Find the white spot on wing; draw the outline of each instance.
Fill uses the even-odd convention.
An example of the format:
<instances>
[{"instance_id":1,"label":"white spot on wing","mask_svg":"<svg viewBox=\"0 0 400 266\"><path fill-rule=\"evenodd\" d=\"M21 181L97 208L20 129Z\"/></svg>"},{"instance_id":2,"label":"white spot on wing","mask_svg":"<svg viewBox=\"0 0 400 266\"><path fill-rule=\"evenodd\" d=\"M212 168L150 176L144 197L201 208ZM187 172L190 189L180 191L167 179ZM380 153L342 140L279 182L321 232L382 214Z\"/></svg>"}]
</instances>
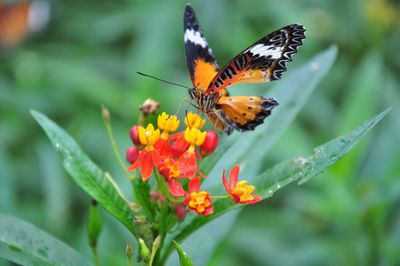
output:
<instances>
[{"instance_id":1,"label":"white spot on wing","mask_svg":"<svg viewBox=\"0 0 400 266\"><path fill-rule=\"evenodd\" d=\"M277 59L281 57L282 51L282 47L273 46L269 46L262 44L258 44L248 50L253 54L262 57L266 57L270 56L272 60L273 59Z\"/></svg>"},{"instance_id":2,"label":"white spot on wing","mask_svg":"<svg viewBox=\"0 0 400 266\"><path fill-rule=\"evenodd\" d=\"M200 32L196 31L192 29L187 29L185 32L184 36L184 40L185 42L189 41L195 44L199 45L204 48L206 48L208 45L204 38L201 36Z\"/></svg>"}]
</instances>

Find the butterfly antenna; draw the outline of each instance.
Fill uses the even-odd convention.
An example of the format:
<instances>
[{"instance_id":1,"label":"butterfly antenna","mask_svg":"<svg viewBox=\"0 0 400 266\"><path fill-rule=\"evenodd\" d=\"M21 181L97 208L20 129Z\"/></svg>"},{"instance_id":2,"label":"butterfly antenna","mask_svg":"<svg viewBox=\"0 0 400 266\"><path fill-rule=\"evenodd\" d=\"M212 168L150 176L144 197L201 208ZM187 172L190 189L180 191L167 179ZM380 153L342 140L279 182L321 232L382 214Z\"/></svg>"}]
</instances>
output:
<instances>
[{"instance_id":1,"label":"butterfly antenna","mask_svg":"<svg viewBox=\"0 0 400 266\"><path fill-rule=\"evenodd\" d=\"M165 83L177 86L182 87L189 90L192 89L192 88L176 83L165 80L154 76L150 75L140 72L137 71L136 73L140 75L154 79Z\"/></svg>"}]
</instances>

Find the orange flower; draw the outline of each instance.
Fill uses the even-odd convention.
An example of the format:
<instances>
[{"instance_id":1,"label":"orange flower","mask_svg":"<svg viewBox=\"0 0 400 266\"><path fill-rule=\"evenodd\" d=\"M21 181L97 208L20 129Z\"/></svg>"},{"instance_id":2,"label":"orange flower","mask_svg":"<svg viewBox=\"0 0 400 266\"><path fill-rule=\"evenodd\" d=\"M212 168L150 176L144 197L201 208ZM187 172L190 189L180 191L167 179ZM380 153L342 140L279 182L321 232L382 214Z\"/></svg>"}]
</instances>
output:
<instances>
[{"instance_id":1,"label":"orange flower","mask_svg":"<svg viewBox=\"0 0 400 266\"><path fill-rule=\"evenodd\" d=\"M206 216L211 214L213 213L213 209L211 197L210 198L209 192L200 190L200 178L193 178L189 183L188 187L189 193L186 194L186 197L184 202L192 212L196 212L197 214Z\"/></svg>"},{"instance_id":2,"label":"orange flower","mask_svg":"<svg viewBox=\"0 0 400 266\"><path fill-rule=\"evenodd\" d=\"M238 177L240 169L239 165L235 165L231 170L229 174L229 184L225 176L225 169L222 176L223 184L228 194L235 203L248 204L252 204L258 202L262 200L262 198L256 195L253 195L252 193L256 187L249 185L247 185L247 181L242 181L238 182Z\"/></svg>"},{"instance_id":3,"label":"orange flower","mask_svg":"<svg viewBox=\"0 0 400 266\"><path fill-rule=\"evenodd\" d=\"M145 148L140 151L137 160L133 164L128 167L128 171L134 170L140 167L141 169L141 176L143 181L147 181L152 174L153 169L154 165L158 166L162 164L162 160L160 156L153 146L155 142L159 139L160 135L159 129L155 130L152 124L149 124L146 128L140 127L139 130L139 137L141 145L146 145Z\"/></svg>"}]
</instances>

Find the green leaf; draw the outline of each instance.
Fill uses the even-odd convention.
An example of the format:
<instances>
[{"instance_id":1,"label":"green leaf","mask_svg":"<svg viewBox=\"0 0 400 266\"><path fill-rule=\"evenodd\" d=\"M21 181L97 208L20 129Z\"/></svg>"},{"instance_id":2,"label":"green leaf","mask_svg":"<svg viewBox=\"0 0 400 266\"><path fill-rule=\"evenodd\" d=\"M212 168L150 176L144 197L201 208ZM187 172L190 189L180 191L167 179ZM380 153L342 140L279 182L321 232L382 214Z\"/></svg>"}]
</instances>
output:
<instances>
[{"instance_id":1,"label":"green leaf","mask_svg":"<svg viewBox=\"0 0 400 266\"><path fill-rule=\"evenodd\" d=\"M194 266L194 265L188 254L185 252L179 244L178 242L174 241L172 241L177 251L179 256L180 264L182 266Z\"/></svg>"},{"instance_id":2,"label":"green leaf","mask_svg":"<svg viewBox=\"0 0 400 266\"><path fill-rule=\"evenodd\" d=\"M92 265L89 261L70 247L59 240L36 227L26 222L11 216L0 214L0 256L18 264L25 265Z\"/></svg>"},{"instance_id":3,"label":"green leaf","mask_svg":"<svg viewBox=\"0 0 400 266\"><path fill-rule=\"evenodd\" d=\"M385 80L383 74L384 69L383 60L379 54L369 53L364 57L359 66L355 66L355 72L350 81L349 79L348 89L344 91L346 93L343 97L343 106L338 114L340 118L340 123L336 128L341 132L350 130L352 123L360 123L375 113L378 108L378 102L377 100L382 92L382 86L388 82L382 82ZM356 165L360 165L360 155L365 151L366 147L365 145L360 145L349 157L337 164L333 170L334 170L337 176L347 177L347 176L356 174L358 167L353 167Z\"/></svg>"},{"instance_id":4,"label":"green leaf","mask_svg":"<svg viewBox=\"0 0 400 266\"><path fill-rule=\"evenodd\" d=\"M132 223L133 214L132 214L126 201L121 196L111 180L107 176L107 174L91 161L74 140L62 129L56 124L44 115L36 111L31 111L32 115L44 130L55 148L64 157L63 166L76 183L105 209L122 223L135 235L135 229Z\"/></svg>"},{"instance_id":5,"label":"green leaf","mask_svg":"<svg viewBox=\"0 0 400 266\"><path fill-rule=\"evenodd\" d=\"M313 155L306 157L300 157L287 160L274 166L255 178L252 183L256 186L256 193L265 199L271 197L276 191L293 182L298 181L298 184L303 184L319 174L338 160L358 143L367 132L371 129L389 112L391 107L366 122L351 132L316 148ZM244 205L235 205L230 200L222 199L218 199L213 202L214 212L212 215L206 217L200 216L193 216L187 217L180 233L176 235L175 240L181 242L196 230L220 216L234 209L242 207Z\"/></svg>"}]
</instances>

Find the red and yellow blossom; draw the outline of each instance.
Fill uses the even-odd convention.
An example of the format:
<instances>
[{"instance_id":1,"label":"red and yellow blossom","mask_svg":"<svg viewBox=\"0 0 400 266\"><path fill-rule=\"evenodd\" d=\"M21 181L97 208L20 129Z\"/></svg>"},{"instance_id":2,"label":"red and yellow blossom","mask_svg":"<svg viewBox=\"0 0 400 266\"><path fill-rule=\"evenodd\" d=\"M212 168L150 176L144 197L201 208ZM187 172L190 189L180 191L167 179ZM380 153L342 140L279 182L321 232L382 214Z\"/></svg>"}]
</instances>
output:
<instances>
[{"instance_id":1,"label":"red and yellow blossom","mask_svg":"<svg viewBox=\"0 0 400 266\"><path fill-rule=\"evenodd\" d=\"M212 202L209 192L200 190L200 178L194 178L189 182L188 187L189 193L187 193L184 202L188 207L190 211L197 213L197 214L206 216L211 214L213 213L213 209Z\"/></svg>"},{"instance_id":2,"label":"red and yellow blossom","mask_svg":"<svg viewBox=\"0 0 400 266\"><path fill-rule=\"evenodd\" d=\"M174 141L171 148L172 153L175 157L179 157L189 148L190 144L185 139L184 132L180 132L171 136L171 137ZM184 122L187 127L191 129L194 128L194 129L198 129L200 130L204 125L206 121L206 120L201 118L201 116L190 111L185 118Z\"/></svg>"},{"instance_id":3,"label":"red and yellow blossom","mask_svg":"<svg viewBox=\"0 0 400 266\"><path fill-rule=\"evenodd\" d=\"M180 178L180 166L179 162L174 160L170 158L166 158L163 162L159 167L158 169L160 173L166 180L167 181L169 181L173 179L177 179Z\"/></svg>"},{"instance_id":4,"label":"red and yellow blossom","mask_svg":"<svg viewBox=\"0 0 400 266\"><path fill-rule=\"evenodd\" d=\"M189 127L185 130L184 137L186 142L190 145L188 149L179 157L178 161L180 164L180 169L181 177L185 178L189 178L193 177L198 172L197 165L197 158L196 154L195 147L203 144L205 140L206 136L206 132L202 132L196 128L189 128Z\"/></svg>"},{"instance_id":5,"label":"red and yellow blossom","mask_svg":"<svg viewBox=\"0 0 400 266\"><path fill-rule=\"evenodd\" d=\"M159 129L163 130L163 131L160 137L154 146L158 151L161 156L170 156L171 151L171 146L169 140L169 132L173 132L177 130L179 126L180 122L180 120L174 115L169 115L164 112L162 114L158 116L157 122L158 126Z\"/></svg>"},{"instance_id":6,"label":"red and yellow blossom","mask_svg":"<svg viewBox=\"0 0 400 266\"><path fill-rule=\"evenodd\" d=\"M140 167L141 169L141 176L143 181L147 181L152 174L154 165L157 166L161 165L162 159L159 154L154 148L154 144L160 137L160 129L154 130L154 125L150 124L146 128L140 127L139 130L139 135L140 143L146 146L140 151L136 161L132 165L128 167L128 171L134 170Z\"/></svg>"},{"instance_id":7,"label":"red and yellow blossom","mask_svg":"<svg viewBox=\"0 0 400 266\"><path fill-rule=\"evenodd\" d=\"M238 181L238 177L240 169L239 165L235 165L231 170L229 174L229 183L225 176L225 169L223 172L222 178L224 186L228 194L235 203L247 204L251 204L256 203L262 200L262 198L256 195L252 194L255 188L255 187L251 185L247 185L247 181Z\"/></svg>"}]
</instances>

